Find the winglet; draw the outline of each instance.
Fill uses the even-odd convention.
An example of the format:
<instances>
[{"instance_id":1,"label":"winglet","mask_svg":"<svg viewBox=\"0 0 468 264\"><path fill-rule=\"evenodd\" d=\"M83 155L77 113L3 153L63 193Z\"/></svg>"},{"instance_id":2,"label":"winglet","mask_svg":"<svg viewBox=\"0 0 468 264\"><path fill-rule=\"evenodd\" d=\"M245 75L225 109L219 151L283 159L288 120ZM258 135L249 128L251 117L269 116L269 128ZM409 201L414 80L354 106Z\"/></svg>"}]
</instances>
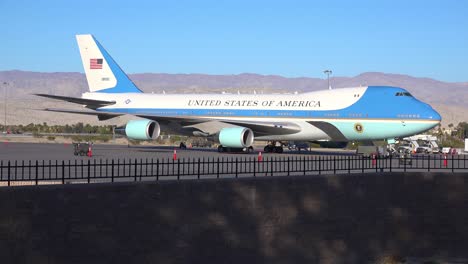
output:
<instances>
[{"instance_id":1,"label":"winglet","mask_svg":"<svg viewBox=\"0 0 468 264\"><path fill-rule=\"evenodd\" d=\"M83 35L76 35L78 45L90 92L113 93L142 93L124 72L95 38L89 34Z\"/></svg>"}]
</instances>

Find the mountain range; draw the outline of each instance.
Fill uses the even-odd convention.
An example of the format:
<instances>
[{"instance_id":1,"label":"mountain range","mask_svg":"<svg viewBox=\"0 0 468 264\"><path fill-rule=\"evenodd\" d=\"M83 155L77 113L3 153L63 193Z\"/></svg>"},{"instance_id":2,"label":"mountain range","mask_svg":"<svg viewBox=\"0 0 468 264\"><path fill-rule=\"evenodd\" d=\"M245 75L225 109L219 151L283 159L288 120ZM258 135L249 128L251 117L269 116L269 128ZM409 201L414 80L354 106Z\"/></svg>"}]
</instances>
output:
<instances>
[{"instance_id":1,"label":"mountain range","mask_svg":"<svg viewBox=\"0 0 468 264\"><path fill-rule=\"evenodd\" d=\"M93 117L45 112L36 110L49 107L70 108L80 108L80 106L37 97L32 94L39 93L72 96L78 96L87 91L87 83L84 74L72 72L45 73L13 70L14 71L0 71L0 98L5 99L5 87L7 102L7 124L19 124L40 123L57 124L81 122L95 124L124 124L129 117L123 117L104 122L99 122ZM263 75L247 73L231 75L182 74L146 73L130 74L129 76L139 88L148 93L219 93L223 92L234 93L282 93L306 92L327 89L327 79L301 77L297 78L290 78L274 75ZM368 72L352 77L330 77L331 88L352 87L374 85L386 85L402 87L406 89L419 99L432 105L444 117L442 122L445 127L450 123L457 124L463 121L468 121L468 82L455 83L451 82L444 82L428 78L422 78L399 74L393 74L374 72ZM4 124L4 118L5 100L0 100L0 123Z\"/></svg>"}]
</instances>

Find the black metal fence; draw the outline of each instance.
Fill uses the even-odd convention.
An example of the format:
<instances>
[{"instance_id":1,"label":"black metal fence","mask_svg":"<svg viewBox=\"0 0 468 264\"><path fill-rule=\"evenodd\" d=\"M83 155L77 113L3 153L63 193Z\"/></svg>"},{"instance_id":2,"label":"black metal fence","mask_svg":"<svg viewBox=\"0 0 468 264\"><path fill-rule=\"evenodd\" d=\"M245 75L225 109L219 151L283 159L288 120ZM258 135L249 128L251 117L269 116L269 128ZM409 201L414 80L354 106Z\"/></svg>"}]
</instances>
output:
<instances>
[{"instance_id":1,"label":"black metal fence","mask_svg":"<svg viewBox=\"0 0 468 264\"><path fill-rule=\"evenodd\" d=\"M0 161L0 186L79 183L115 182L124 181L149 181L195 179L274 176L285 176L325 174L378 172L437 171L457 172L468 171L468 160L465 155L420 155L402 159L393 157L382 159L371 159L358 156L301 156L293 157L278 156L264 157L261 161L256 157L227 157L170 160L171 159L95 160L53 161Z\"/></svg>"}]
</instances>

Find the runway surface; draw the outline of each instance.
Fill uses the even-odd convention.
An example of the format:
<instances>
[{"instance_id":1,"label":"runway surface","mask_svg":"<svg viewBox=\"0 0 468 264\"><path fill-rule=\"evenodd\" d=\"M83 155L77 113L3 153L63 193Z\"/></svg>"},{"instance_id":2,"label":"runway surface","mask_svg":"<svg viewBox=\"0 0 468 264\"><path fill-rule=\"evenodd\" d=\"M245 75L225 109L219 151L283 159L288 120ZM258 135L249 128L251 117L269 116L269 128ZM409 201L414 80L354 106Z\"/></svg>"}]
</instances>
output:
<instances>
[{"instance_id":1,"label":"runway surface","mask_svg":"<svg viewBox=\"0 0 468 264\"><path fill-rule=\"evenodd\" d=\"M92 146L93 154L92 159L172 159L174 150L176 150L178 159L198 158L229 157L256 157L261 148L256 149L253 153L248 154L244 153L218 153L216 148L198 148L182 149L172 146L136 146L96 144ZM55 161L82 160L88 160L91 158L76 156L73 153L73 144L19 143L9 142L7 143L0 143L0 160L4 161L25 160L23 161L36 160L51 160ZM353 155L354 151L348 150L327 150L299 151L290 151L285 148L285 152L281 154L262 153L263 157L278 156L283 157L287 156L318 155Z\"/></svg>"},{"instance_id":2,"label":"runway surface","mask_svg":"<svg viewBox=\"0 0 468 264\"><path fill-rule=\"evenodd\" d=\"M287 151L281 154L262 154L262 160L258 158L258 150L252 153L218 153L216 149L199 148L183 149L165 146L146 146L94 145L92 157L82 156L75 156L73 145L63 144L2 143L0 147L0 186L13 185L23 185L106 182L121 181L149 181L207 178L225 178L275 176L286 176L380 172L435 172L468 172L468 159L464 156L451 156L446 159L439 155L415 155L410 159L393 158L389 159L370 159L355 155L352 150L339 150L321 149L310 151ZM177 159L173 160L174 150L177 150Z\"/></svg>"}]
</instances>

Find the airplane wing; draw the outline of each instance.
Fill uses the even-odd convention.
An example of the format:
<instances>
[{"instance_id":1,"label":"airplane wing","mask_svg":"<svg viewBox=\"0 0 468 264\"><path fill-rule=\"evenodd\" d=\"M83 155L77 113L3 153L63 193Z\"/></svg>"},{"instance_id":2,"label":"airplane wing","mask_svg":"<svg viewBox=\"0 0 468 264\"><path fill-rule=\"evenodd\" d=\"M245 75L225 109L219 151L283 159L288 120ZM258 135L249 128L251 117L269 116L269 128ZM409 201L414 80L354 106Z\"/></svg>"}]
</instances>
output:
<instances>
[{"instance_id":1,"label":"airplane wing","mask_svg":"<svg viewBox=\"0 0 468 264\"><path fill-rule=\"evenodd\" d=\"M258 121L254 122L250 121L245 121L217 119L195 119L192 117L177 116L171 117L164 117L145 115L136 115L143 118L154 120L161 123L167 123L174 122L179 123L183 126L192 126L197 124L210 122L215 121L244 127L249 128L253 131L256 136L271 135L284 135L297 133L301 131L301 128L297 125L293 123L289 122L268 122Z\"/></svg>"},{"instance_id":2,"label":"airplane wing","mask_svg":"<svg viewBox=\"0 0 468 264\"><path fill-rule=\"evenodd\" d=\"M88 99L73 97L61 96L45 94L33 94L35 95L48 98L74 103L84 105L86 105L87 108L94 109L105 106L112 105L116 103L115 101L106 101L98 100Z\"/></svg>"},{"instance_id":3,"label":"airplane wing","mask_svg":"<svg viewBox=\"0 0 468 264\"><path fill-rule=\"evenodd\" d=\"M249 128L258 136L267 135L282 135L293 134L301 131L300 127L293 123L287 122L266 122L258 121L254 122L250 121L226 120L219 120L200 118L195 118L187 116L157 116L141 114L137 114L138 117L149 119L162 123L168 124L169 123L178 123L182 126L189 126L212 121L216 121ZM101 111L79 110L55 108L48 108L39 110L45 111L89 115L96 116L101 121L125 115L121 113L105 112ZM37 95L59 100L64 100L69 102L87 105L88 108L93 108L103 104L108 105L113 104L116 102L108 101L104 101L69 97L41 94L37 94Z\"/></svg>"},{"instance_id":4,"label":"airplane wing","mask_svg":"<svg viewBox=\"0 0 468 264\"><path fill-rule=\"evenodd\" d=\"M124 114L112 113L103 112L84 110L75 110L67 109L51 108L48 108L44 109L39 109L37 110L44 111L55 112L66 113L79 114L88 115L92 115L97 116L100 121L106 120L123 115Z\"/></svg>"}]
</instances>

